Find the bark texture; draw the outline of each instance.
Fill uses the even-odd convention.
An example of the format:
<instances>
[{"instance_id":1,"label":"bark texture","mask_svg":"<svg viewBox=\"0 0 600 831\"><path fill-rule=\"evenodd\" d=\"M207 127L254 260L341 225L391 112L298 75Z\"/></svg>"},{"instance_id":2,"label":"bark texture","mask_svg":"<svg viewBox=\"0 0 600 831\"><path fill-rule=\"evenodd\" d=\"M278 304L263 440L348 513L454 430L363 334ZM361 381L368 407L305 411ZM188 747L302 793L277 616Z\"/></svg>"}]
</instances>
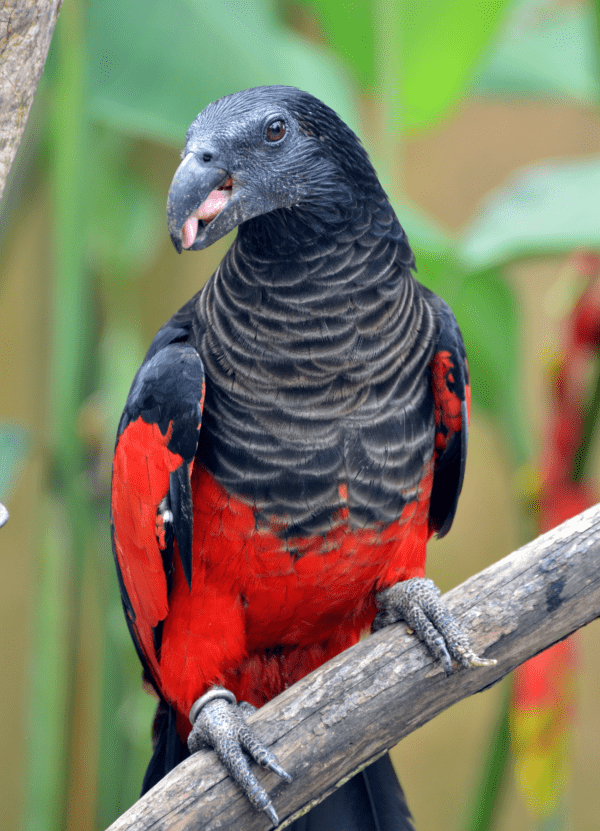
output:
<instances>
[{"instance_id":1,"label":"bark texture","mask_svg":"<svg viewBox=\"0 0 600 831\"><path fill-rule=\"evenodd\" d=\"M7 178L21 140L35 93L46 59L62 0L5 0L0 11L0 199L3 193Z\"/></svg>"}]
</instances>

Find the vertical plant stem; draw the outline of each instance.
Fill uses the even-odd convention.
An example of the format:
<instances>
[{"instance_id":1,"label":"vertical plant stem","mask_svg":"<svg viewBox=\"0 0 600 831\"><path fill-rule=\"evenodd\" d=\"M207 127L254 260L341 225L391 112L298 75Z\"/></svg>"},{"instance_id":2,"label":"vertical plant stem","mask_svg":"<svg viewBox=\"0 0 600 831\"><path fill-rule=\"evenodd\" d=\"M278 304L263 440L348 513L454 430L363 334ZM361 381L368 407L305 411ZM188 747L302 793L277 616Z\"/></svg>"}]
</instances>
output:
<instances>
[{"instance_id":1,"label":"vertical plant stem","mask_svg":"<svg viewBox=\"0 0 600 831\"><path fill-rule=\"evenodd\" d=\"M497 815L499 802L508 772L509 756L509 720L510 688L507 686L495 727L490 740L489 749L485 759L479 787L474 798L471 802L467 821L463 827L468 831L486 831L491 828L494 819Z\"/></svg>"},{"instance_id":2,"label":"vertical plant stem","mask_svg":"<svg viewBox=\"0 0 600 831\"><path fill-rule=\"evenodd\" d=\"M54 259L52 323L51 386L49 393L51 441L62 486L68 489L70 498L76 498L80 491L74 487L76 478L81 471L81 445L77 438L77 418L82 395L82 379L89 328L85 279L83 269L86 210L84 185L86 175L84 159L85 145L84 100L84 55L80 4L75 0L64 7L60 17L61 27L58 31L58 75L54 92L53 131L54 168L52 172L54 223Z\"/></svg>"},{"instance_id":3,"label":"vertical plant stem","mask_svg":"<svg viewBox=\"0 0 600 831\"><path fill-rule=\"evenodd\" d=\"M37 596L31 712L30 777L25 827L34 831L57 831L66 827L68 770L71 750L77 633L79 626L81 579L88 538L88 504L82 484L83 451L77 428L78 413L83 393L83 376L89 350L90 330L86 280L83 267L85 227L85 53L83 31L83 10L80 0L64 3L56 30L55 46L57 57L50 119L53 250L50 363L48 398L48 436L53 468L47 475L54 495L48 497L48 508L41 516L41 556Z\"/></svg>"},{"instance_id":4,"label":"vertical plant stem","mask_svg":"<svg viewBox=\"0 0 600 831\"><path fill-rule=\"evenodd\" d=\"M402 91L400 82L401 76L401 4L392 0L374 0L372 5L374 26L374 54L376 82L380 120L377 138L378 164L382 179L392 185L391 191L403 191L403 160L399 151L401 134Z\"/></svg>"},{"instance_id":5,"label":"vertical plant stem","mask_svg":"<svg viewBox=\"0 0 600 831\"><path fill-rule=\"evenodd\" d=\"M105 561L98 567L102 585L104 626L104 661L102 685L101 728L99 750L98 805L96 828L106 828L139 797L144 768L135 765L130 738L123 729L123 703L133 689L146 698L141 688L141 669L125 624L112 557L107 549ZM125 316L122 308L109 301L108 295L116 290L108 284L111 277L106 274L100 276L99 284L104 294L106 325L101 343L100 358L100 370L101 388L111 434L110 441L114 440L118 422L131 382L142 360L144 353L137 322L130 320L129 305ZM98 535L103 534L109 547L107 520L109 511L107 504L98 525ZM151 718L145 725L149 745ZM150 754L149 747L143 761L147 764ZM126 323L120 321L123 316L129 317Z\"/></svg>"},{"instance_id":6,"label":"vertical plant stem","mask_svg":"<svg viewBox=\"0 0 600 831\"><path fill-rule=\"evenodd\" d=\"M62 505L47 494L36 515L44 530L39 547L35 593L35 607L33 661L31 676L28 728L29 751L24 828L28 831L58 831L65 809L66 774L68 758L66 740L68 715L68 652L66 645L68 634L68 610L65 603L70 577L70 550L64 525Z\"/></svg>"}]
</instances>

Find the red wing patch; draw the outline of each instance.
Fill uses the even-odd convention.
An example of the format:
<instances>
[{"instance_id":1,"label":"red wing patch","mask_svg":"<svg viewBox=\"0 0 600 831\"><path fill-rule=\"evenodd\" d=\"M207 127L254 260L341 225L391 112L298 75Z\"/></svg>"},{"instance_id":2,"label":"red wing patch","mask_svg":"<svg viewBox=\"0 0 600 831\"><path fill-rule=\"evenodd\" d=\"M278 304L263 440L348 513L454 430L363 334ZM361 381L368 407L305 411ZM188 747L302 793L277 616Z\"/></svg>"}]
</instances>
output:
<instances>
[{"instance_id":1,"label":"red wing patch","mask_svg":"<svg viewBox=\"0 0 600 831\"><path fill-rule=\"evenodd\" d=\"M435 354L431 362L432 382L435 404L435 421L436 427L435 446L437 459L443 453L453 435L462 429L462 401L458 394L450 386L454 386L455 380L452 370L455 368L449 351L440 351ZM470 414L470 387L466 383L465 394L468 414Z\"/></svg>"},{"instance_id":2,"label":"red wing patch","mask_svg":"<svg viewBox=\"0 0 600 831\"><path fill-rule=\"evenodd\" d=\"M152 628L165 618L168 611L167 586L160 546L160 533L157 539L157 508L169 490L169 477L183 462L182 457L167 448L172 432L172 422L164 436L157 424L147 423L140 417L128 424L118 440L113 464L111 508L113 518L115 549L124 584L136 616L134 624L139 636L141 646L157 678L159 673L154 653ZM164 548L164 528L161 540Z\"/></svg>"}]
</instances>

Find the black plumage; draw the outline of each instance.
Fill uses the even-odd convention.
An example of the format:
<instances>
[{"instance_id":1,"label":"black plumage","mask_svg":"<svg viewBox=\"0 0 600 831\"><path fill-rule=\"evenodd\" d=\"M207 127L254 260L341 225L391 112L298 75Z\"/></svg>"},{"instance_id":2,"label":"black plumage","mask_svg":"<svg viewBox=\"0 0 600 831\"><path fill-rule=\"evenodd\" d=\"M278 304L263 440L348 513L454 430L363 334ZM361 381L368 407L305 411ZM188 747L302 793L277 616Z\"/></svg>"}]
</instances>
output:
<instances>
[{"instance_id":1,"label":"black plumage","mask_svg":"<svg viewBox=\"0 0 600 831\"><path fill-rule=\"evenodd\" d=\"M381 625L398 619L396 595L386 595L385 607L377 605L389 566L376 546L398 544L394 569L413 585L408 604L418 603L432 592L421 584L426 536L450 528L462 483L466 446L468 372L460 333L449 307L414 279L414 254L360 141L332 110L309 94L290 87L263 87L228 96L208 106L191 125L167 203L168 226L176 250L204 248L237 226L237 237L210 281L158 333L133 384L118 435L115 494L120 505L125 504L127 458L138 436L130 425L158 425L176 461L158 511L165 585L160 582L160 569L140 594L124 575L132 561L120 537L134 536L128 523L114 518L115 553L128 622L142 661L162 700L156 720L156 748L143 785L147 790L189 752L176 727L208 685L226 683L259 704L315 666L312 656L302 670L288 668L316 643L321 663L341 648L337 630L347 633L346 646L358 638L361 626L370 625L379 607ZM214 650L194 656L200 677L168 676L161 658L165 638L183 637L177 653L186 654L189 622L174 632L168 615L147 628L139 609L146 603L159 618L165 601L204 603L193 571L216 555L237 563L231 605L246 609L247 620L265 620L260 633L247 631L245 637L262 644L237 664L202 677L204 664L214 659ZM246 573L249 551L262 534L270 534L287 558L276 606L296 580L296 566L339 545L338 530L355 542L360 555L355 585L352 559L334 564L336 587L332 606L307 619L302 604L292 615L299 642L291 643L285 630L268 641L270 603L262 597L258 575ZM411 815L387 757L350 781L294 827L295 831L336 828L340 831L412 830ZM194 524L203 499L216 499L212 481L237 506L231 528L222 528L223 539L204 543ZM253 688L245 681L270 657L280 656L280 679ZM172 556L176 539L187 588L177 589ZM275 817L266 792L257 797L238 779L253 804ZM192 749L213 725L201 715L191 733ZM447 638L449 652L465 665L474 655L461 639L456 650ZM238 519L247 506L253 512L251 528ZM450 664L446 647L434 653ZM314 579L328 580L319 564ZM418 508L414 540L410 525Z\"/></svg>"}]
</instances>

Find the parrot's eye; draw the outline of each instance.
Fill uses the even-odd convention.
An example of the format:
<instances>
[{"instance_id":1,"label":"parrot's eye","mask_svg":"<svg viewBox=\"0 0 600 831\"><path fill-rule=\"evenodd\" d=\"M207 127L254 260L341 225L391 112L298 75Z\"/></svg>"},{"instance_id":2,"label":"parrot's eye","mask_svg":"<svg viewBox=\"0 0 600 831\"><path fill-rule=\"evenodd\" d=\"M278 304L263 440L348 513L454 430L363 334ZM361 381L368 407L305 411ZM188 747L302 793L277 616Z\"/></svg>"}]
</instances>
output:
<instances>
[{"instance_id":1,"label":"parrot's eye","mask_svg":"<svg viewBox=\"0 0 600 831\"><path fill-rule=\"evenodd\" d=\"M266 139L270 142L276 142L282 139L285 134L286 130L284 121L281 119L276 119L267 126L266 133Z\"/></svg>"}]
</instances>

